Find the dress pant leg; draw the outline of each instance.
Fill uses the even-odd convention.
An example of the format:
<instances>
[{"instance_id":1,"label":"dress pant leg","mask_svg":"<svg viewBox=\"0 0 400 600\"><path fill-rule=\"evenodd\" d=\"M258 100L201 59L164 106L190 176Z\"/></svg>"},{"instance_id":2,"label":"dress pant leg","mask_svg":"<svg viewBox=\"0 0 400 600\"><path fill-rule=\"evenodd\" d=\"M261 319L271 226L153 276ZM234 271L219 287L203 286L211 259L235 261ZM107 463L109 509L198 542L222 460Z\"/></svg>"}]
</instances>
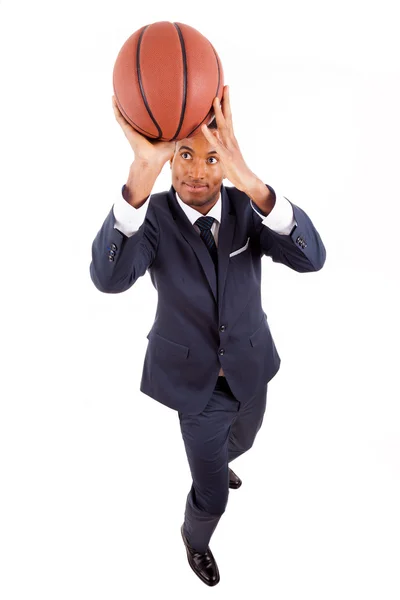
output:
<instances>
[{"instance_id":1,"label":"dress pant leg","mask_svg":"<svg viewBox=\"0 0 400 600\"><path fill-rule=\"evenodd\" d=\"M233 423L230 432L228 444L228 464L236 458L251 448L254 442L256 436L262 424L266 408L267 398L268 383L266 383L260 392L246 403L242 404L236 418Z\"/></svg>"},{"instance_id":2,"label":"dress pant leg","mask_svg":"<svg viewBox=\"0 0 400 600\"><path fill-rule=\"evenodd\" d=\"M224 378L219 377L217 384L205 409L199 415L186 415L179 413L180 426L192 478L192 485L187 497L183 530L190 545L199 552L205 552L208 546L212 535L226 507L229 493L228 444L230 429L232 424L238 413L240 403L233 395Z\"/></svg>"}]
</instances>

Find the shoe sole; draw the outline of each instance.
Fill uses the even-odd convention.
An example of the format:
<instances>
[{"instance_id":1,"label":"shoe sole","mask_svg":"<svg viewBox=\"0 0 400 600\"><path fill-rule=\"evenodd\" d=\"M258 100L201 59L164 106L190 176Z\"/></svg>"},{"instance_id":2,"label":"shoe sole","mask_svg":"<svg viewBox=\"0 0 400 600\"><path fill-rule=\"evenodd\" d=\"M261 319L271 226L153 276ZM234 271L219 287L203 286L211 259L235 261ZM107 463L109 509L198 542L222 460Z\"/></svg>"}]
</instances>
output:
<instances>
[{"instance_id":1,"label":"shoe sole","mask_svg":"<svg viewBox=\"0 0 400 600\"><path fill-rule=\"evenodd\" d=\"M217 564L216 566L217 577L216 581L211 582L204 578L195 568L192 563L190 559L190 553L187 547L184 534L183 531L183 524L181 527L181 533L187 554L188 561L189 565L194 573L198 576L200 580L209 586L215 586L220 580L220 576L219 572Z\"/></svg>"}]
</instances>

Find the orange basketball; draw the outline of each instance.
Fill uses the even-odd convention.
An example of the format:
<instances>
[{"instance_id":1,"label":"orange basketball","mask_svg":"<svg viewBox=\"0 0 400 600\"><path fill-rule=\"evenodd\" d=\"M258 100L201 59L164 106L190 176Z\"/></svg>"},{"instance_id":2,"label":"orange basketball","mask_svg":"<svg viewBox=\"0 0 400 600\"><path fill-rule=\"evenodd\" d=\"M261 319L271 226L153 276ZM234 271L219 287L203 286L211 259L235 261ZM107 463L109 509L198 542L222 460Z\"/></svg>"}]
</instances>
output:
<instances>
[{"instance_id":1,"label":"orange basketball","mask_svg":"<svg viewBox=\"0 0 400 600\"><path fill-rule=\"evenodd\" d=\"M139 29L128 38L119 52L113 70L113 88L117 104L125 119L138 131L148 138L164 141L179 140L195 134L203 123L209 124L213 117L213 101L216 96L221 100L224 86L222 65L217 53L207 38L190 26L180 23L163 21L147 25Z\"/></svg>"}]
</instances>

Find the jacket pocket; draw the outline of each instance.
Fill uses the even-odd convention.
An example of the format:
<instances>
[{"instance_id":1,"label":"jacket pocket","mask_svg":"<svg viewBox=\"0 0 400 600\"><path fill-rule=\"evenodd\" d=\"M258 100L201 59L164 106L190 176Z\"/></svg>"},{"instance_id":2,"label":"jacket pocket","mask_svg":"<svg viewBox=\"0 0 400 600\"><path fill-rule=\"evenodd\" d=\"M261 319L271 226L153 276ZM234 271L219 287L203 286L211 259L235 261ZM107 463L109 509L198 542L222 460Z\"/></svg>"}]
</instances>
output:
<instances>
[{"instance_id":1,"label":"jacket pocket","mask_svg":"<svg viewBox=\"0 0 400 600\"><path fill-rule=\"evenodd\" d=\"M230 253L229 257L232 257L240 253L245 251L248 248L249 244L250 237L248 237L246 244L242 247L237 250L236 250L231 253Z\"/></svg>"},{"instance_id":2,"label":"jacket pocket","mask_svg":"<svg viewBox=\"0 0 400 600\"><path fill-rule=\"evenodd\" d=\"M189 348L186 346L173 341L166 338L157 333L153 333L150 340L157 355L161 356L163 358L167 359L172 356L177 358L186 359L189 353Z\"/></svg>"}]
</instances>

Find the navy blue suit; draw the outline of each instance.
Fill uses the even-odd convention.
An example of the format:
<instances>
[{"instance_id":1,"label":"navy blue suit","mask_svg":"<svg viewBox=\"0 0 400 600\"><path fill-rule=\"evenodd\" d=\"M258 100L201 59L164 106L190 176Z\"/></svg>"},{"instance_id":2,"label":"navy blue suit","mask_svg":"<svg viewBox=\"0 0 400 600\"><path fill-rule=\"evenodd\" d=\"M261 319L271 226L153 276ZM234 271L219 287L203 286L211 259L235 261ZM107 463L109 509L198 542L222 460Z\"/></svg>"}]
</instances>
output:
<instances>
[{"instance_id":1,"label":"navy blue suit","mask_svg":"<svg viewBox=\"0 0 400 600\"><path fill-rule=\"evenodd\" d=\"M126 291L148 270L153 284L158 294L158 306L154 323L147 337L149 341L144 361L140 391L178 412L182 433L194 483L187 498L185 518L185 532L194 549L205 549L227 502L228 492L228 463L250 447L263 420L268 383L279 370L280 361L261 302L261 258L266 255L298 272L318 271L325 264L326 252L319 234L308 216L301 208L291 203L297 224L289 235L278 234L265 226L250 205L248 196L235 188L221 185L222 212L218 244L218 275L207 248L178 204L173 186L168 192L156 193L150 197L145 220L136 233L129 238L114 228L115 218L111 209L93 243L90 275L95 286L104 293L120 293ZM221 366L227 379L217 378Z\"/></svg>"}]
</instances>

